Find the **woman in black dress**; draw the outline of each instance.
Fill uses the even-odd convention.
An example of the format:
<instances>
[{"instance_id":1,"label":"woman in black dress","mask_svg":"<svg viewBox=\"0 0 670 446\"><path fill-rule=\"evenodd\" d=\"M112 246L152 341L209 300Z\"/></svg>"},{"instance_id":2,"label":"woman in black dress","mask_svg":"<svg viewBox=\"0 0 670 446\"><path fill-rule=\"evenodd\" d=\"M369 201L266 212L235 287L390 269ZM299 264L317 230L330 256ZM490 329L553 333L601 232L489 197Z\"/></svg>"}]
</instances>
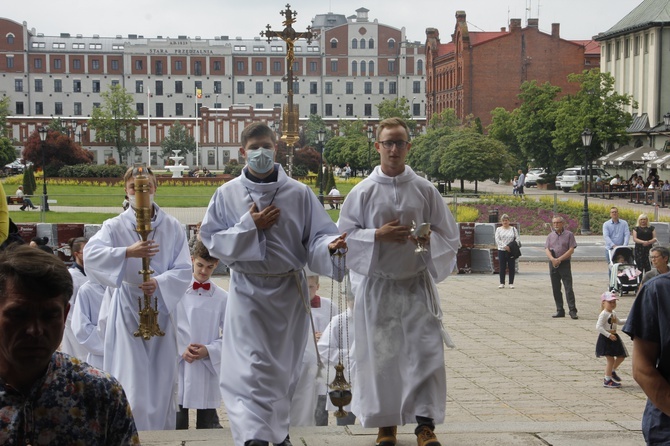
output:
<instances>
[{"instance_id":1,"label":"woman in black dress","mask_svg":"<svg viewBox=\"0 0 670 446\"><path fill-rule=\"evenodd\" d=\"M634 227L632 232L635 245L634 255L637 268L645 273L651 270L649 255L650 250L655 242L657 242L655 227L649 225L649 221L646 214L640 214L637 220L636 226Z\"/></svg>"}]
</instances>

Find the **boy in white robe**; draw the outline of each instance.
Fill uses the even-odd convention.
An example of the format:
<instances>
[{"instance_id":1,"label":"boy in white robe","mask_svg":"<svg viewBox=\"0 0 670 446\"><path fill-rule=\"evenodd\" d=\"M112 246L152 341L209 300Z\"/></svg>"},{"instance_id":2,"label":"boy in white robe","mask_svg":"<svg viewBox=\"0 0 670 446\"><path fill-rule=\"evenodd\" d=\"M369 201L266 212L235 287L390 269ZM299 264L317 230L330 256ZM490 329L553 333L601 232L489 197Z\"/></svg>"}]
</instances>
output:
<instances>
[{"instance_id":1,"label":"boy in white robe","mask_svg":"<svg viewBox=\"0 0 670 446\"><path fill-rule=\"evenodd\" d=\"M434 185L414 173L404 162L410 147L408 126L400 118L390 118L379 123L375 146L381 157L381 163L369 177L354 187L345 200L338 223L340 230L349 234L347 261L355 294L354 314L355 328L355 380L358 391L353 393L352 408L364 427L379 427L377 445L392 446L396 444L397 425L416 423L417 446L436 446L440 444L433 431L436 423L443 423L446 403L446 377L442 341L448 339L441 322L441 311L435 283L444 280L453 270L459 245L459 230L450 212ZM431 233L418 239L411 235L413 224L430 223ZM421 245L427 246L426 252L415 252Z\"/></svg>"},{"instance_id":2,"label":"boy in white robe","mask_svg":"<svg viewBox=\"0 0 670 446\"><path fill-rule=\"evenodd\" d=\"M189 429L189 408L196 409L196 429L205 429L222 428L216 411L221 405L221 397L219 387L219 370L221 363L221 336L228 293L209 280L220 262L216 258L212 257L201 241L196 241L191 256L193 264L193 281L177 308L178 348L182 355L179 361L179 401L180 409L177 415L177 429Z\"/></svg>"},{"instance_id":3,"label":"boy in white robe","mask_svg":"<svg viewBox=\"0 0 670 446\"><path fill-rule=\"evenodd\" d=\"M83 237L69 239L68 243L72 257L74 261L72 265L68 270L72 276L73 282L73 294L70 299L70 307L74 308L80 287L89 280L84 271L84 266L83 249L88 240ZM84 362L87 358L88 350L80 344L73 332L72 323L73 312L71 311L67 318L62 342L59 350Z\"/></svg>"},{"instance_id":4,"label":"boy in white robe","mask_svg":"<svg viewBox=\"0 0 670 446\"><path fill-rule=\"evenodd\" d=\"M175 428L177 406L177 367L179 355L176 338L177 334L173 313L192 280L192 267L184 228L175 218L165 213L152 200L157 187L155 177L149 171L150 199L152 210L151 231L144 242L136 231L137 221L135 210L135 178L131 167L124 176L125 190L131 203L130 208L116 217L105 221L101 229L89 240L84 250L86 272L90 279L111 288L111 299L103 303L99 317L99 330L104 327L103 368L121 382L127 394L138 430L170 430ZM134 336L139 324L139 302L145 293L158 299L158 325L165 334L147 340ZM143 257L150 257L150 267L154 272L149 280L143 283L142 262Z\"/></svg>"},{"instance_id":5,"label":"boy in white robe","mask_svg":"<svg viewBox=\"0 0 670 446\"><path fill-rule=\"evenodd\" d=\"M86 361L91 365L101 369L103 368L103 342L100 331L97 329L98 323L98 318L104 294L107 288L95 282L89 281L80 286L72 313L72 330L74 335L77 340L87 351Z\"/></svg>"},{"instance_id":6,"label":"boy in white robe","mask_svg":"<svg viewBox=\"0 0 670 446\"><path fill-rule=\"evenodd\" d=\"M275 133L264 123L256 122L245 128L241 136L241 152L248 163L240 176L218 188L211 200L202 223L200 234L203 243L211 254L229 266L231 273L229 294L221 350L227 366L221 368L221 389L235 445L267 446L269 442L284 446L291 446L288 436L290 405L300 374L308 332L308 289L303 270L306 264L315 273L331 276L341 274L334 270L330 254L346 246L343 236L339 236L336 227L311 189L287 176L280 165L274 163L276 144Z\"/></svg>"}]
</instances>

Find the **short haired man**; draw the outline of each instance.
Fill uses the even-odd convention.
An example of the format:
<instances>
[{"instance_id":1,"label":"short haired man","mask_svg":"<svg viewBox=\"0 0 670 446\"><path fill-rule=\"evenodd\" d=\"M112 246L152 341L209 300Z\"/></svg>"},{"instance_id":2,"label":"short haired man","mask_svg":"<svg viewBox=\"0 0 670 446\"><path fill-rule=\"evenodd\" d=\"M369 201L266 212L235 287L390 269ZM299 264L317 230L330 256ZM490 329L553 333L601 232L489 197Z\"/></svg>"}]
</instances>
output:
<instances>
[{"instance_id":1,"label":"short haired man","mask_svg":"<svg viewBox=\"0 0 670 446\"><path fill-rule=\"evenodd\" d=\"M525 194L524 190L525 184L525 180L526 176L525 175L521 169L519 169L518 172L517 189L517 193L519 197L525 198Z\"/></svg>"},{"instance_id":2,"label":"short haired man","mask_svg":"<svg viewBox=\"0 0 670 446\"><path fill-rule=\"evenodd\" d=\"M84 441L88 444L105 445L118 445L139 444L137 432L126 396L119 382L107 374L56 350L62 339L73 287L71 275L61 260L40 250L23 245L3 251L0 255L0 444L69 445Z\"/></svg>"},{"instance_id":3,"label":"short haired man","mask_svg":"<svg viewBox=\"0 0 670 446\"><path fill-rule=\"evenodd\" d=\"M668 263L670 256L670 251L665 247L660 246L651 248L650 253L650 258L652 265L652 269L645 273L640 285L641 286L652 278L662 274L668 273L670 270Z\"/></svg>"},{"instance_id":4,"label":"short haired man","mask_svg":"<svg viewBox=\"0 0 670 446\"><path fill-rule=\"evenodd\" d=\"M30 207L32 209L36 209L31 200L31 199L26 196L23 190L23 186L19 186L15 194L17 198L21 198L23 201L22 207L21 205L20 209L21 211L25 211L26 207Z\"/></svg>"},{"instance_id":5,"label":"short haired man","mask_svg":"<svg viewBox=\"0 0 670 446\"><path fill-rule=\"evenodd\" d=\"M629 242L630 234L628 223L624 220L620 220L618 208L612 207L610 210L610 219L604 222L602 230L606 248L606 259L609 264L611 259L610 257L613 249L619 246L627 246Z\"/></svg>"},{"instance_id":6,"label":"short haired man","mask_svg":"<svg viewBox=\"0 0 670 446\"><path fill-rule=\"evenodd\" d=\"M561 290L561 281L564 287L570 315L572 319L578 319L572 280L570 259L574 251L577 246L575 238L573 233L565 228L565 219L561 216L555 216L551 219L554 230L549 234L545 243L545 252L550 262L549 267L550 276L553 294L556 306L556 312L552 317L556 318L565 317L563 298Z\"/></svg>"}]
</instances>

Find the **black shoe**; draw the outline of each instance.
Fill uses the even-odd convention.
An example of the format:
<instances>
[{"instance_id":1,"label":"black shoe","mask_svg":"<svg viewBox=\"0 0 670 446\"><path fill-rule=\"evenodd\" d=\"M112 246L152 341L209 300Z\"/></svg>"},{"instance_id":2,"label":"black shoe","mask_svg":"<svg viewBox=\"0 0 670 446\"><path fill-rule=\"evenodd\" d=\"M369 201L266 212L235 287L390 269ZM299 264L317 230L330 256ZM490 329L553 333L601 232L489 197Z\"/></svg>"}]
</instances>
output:
<instances>
[{"instance_id":1,"label":"black shoe","mask_svg":"<svg viewBox=\"0 0 670 446\"><path fill-rule=\"evenodd\" d=\"M244 443L245 446L268 446L269 444L269 442L260 440L249 440Z\"/></svg>"},{"instance_id":2,"label":"black shoe","mask_svg":"<svg viewBox=\"0 0 670 446\"><path fill-rule=\"evenodd\" d=\"M20 208L21 211L25 211L25 208L23 207Z\"/></svg>"},{"instance_id":3,"label":"black shoe","mask_svg":"<svg viewBox=\"0 0 670 446\"><path fill-rule=\"evenodd\" d=\"M293 446L290 440L290 438L288 434L286 438L282 443L276 444L273 443L274 446Z\"/></svg>"},{"instance_id":4,"label":"black shoe","mask_svg":"<svg viewBox=\"0 0 670 446\"><path fill-rule=\"evenodd\" d=\"M574 320L577 320L578 318L577 313L576 311L572 311L569 313L570 317Z\"/></svg>"},{"instance_id":5,"label":"black shoe","mask_svg":"<svg viewBox=\"0 0 670 446\"><path fill-rule=\"evenodd\" d=\"M565 312L563 311L557 311L556 313L552 315L552 318L561 318L565 317Z\"/></svg>"},{"instance_id":6,"label":"black shoe","mask_svg":"<svg viewBox=\"0 0 670 446\"><path fill-rule=\"evenodd\" d=\"M34 210L35 209L38 209L34 206L30 208Z\"/></svg>"}]
</instances>

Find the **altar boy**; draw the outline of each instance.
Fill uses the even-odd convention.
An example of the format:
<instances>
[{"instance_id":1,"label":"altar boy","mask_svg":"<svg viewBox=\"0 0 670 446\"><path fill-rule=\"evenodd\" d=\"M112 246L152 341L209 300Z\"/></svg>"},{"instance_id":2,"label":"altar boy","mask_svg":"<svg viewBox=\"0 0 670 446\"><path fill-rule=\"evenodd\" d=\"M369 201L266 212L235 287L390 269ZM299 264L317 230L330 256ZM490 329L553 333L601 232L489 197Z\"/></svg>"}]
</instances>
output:
<instances>
[{"instance_id":1,"label":"altar boy","mask_svg":"<svg viewBox=\"0 0 670 446\"><path fill-rule=\"evenodd\" d=\"M179 361L179 396L180 410L177 414L177 429L188 429L189 420L188 409L197 409L196 429L221 428L216 410L221 406L221 397L219 387L219 372L221 360L221 336L228 293L209 280L218 265L219 260L213 257L199 240L195 245L191 254L193 266L193 282L186 292L184 298L180 300L177 310L178 342L179 351L183 352Z\"/></svg>"}]
</instances>

